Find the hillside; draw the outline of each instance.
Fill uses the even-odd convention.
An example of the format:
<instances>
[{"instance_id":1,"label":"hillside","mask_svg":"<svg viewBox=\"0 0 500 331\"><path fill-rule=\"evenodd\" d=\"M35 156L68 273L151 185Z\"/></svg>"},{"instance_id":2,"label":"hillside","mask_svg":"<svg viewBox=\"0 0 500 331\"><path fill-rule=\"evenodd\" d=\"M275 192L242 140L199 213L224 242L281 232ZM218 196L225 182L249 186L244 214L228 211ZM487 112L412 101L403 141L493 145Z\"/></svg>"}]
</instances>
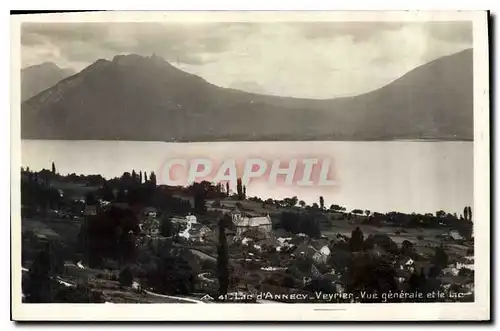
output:
<instances>
[{"instance_id":1,"label":"hillside","mask_svg":"<svg viewBox=\"0 0 500 331\"><path fill-rule=\"evenodd\" d=\"M181 71L160 58L131 55L116 56L112 61L99 60L79 73L63 80L22 104L22 137L26 139L61 139L171 141L267 140L381 140L406 139L473 140L473 95L472 50L466 50L422 65L382 88L359 96L326 100L312 100L259 95L215 86L197 76Z\"/></svg>"},{"instance_id":2,"label":"hillside","mask_svg":"<svg viewBox=\"0 0 500 331\"><path fill-rule=\"evenodd\" d=\"M75 72L71 69L62 69L50 61L44 63L24 68L21 71L21 100L24 101L53 86L61 80L74 74Z\"/></svg>"}]
</instances>

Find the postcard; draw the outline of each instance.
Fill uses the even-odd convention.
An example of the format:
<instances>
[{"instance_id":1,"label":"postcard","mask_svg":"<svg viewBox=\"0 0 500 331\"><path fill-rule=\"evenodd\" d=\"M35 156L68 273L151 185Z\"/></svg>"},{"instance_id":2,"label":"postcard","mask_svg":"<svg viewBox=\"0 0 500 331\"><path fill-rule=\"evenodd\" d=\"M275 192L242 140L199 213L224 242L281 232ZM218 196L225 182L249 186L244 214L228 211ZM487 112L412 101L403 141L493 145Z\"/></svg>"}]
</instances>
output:
<instances>
[{"instance_id":1,"label":"postcard","mask_svg":"<svg viewBox=\"0 0 500 331\"><path fill-rule=\"evenodd\" d=\"M12 209L12 319L18 321L389 321L490 320L490 197L488 13L480 11L204 11L127 12L113 11L19 15L11 15Z\"/></svg>"}]
</instances>

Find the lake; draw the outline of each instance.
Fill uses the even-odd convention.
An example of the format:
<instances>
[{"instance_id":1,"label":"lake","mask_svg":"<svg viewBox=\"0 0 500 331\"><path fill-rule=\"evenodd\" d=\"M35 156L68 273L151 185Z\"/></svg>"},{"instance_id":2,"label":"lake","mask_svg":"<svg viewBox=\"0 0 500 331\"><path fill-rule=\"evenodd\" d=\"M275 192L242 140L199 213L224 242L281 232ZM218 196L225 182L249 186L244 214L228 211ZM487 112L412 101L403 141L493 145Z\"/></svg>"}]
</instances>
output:
<instances>
[{"instance_id":1,"label":"lake","mask_svg":"<svg viewBox=\"0 0 500 331\"><path fill-rule=\"evenodd\" d=\"M407 141L377 142L225 142L209 143L175 143L120 141L70 141L48 140L23 140L21 144L22 152L22 165L34 170L49 169L53 160L59 173L100 174L107 178L119 176L126 171L155 171L159 183L164 182L166 160L178 159L207 158L216 162L228 159L244 160L250 157L267 160L318 159L331 161L331 171L337 186L308 186L286 185L282 182L271 184L265 180L254 180L247 187L247 196L258 196L262 198L281 198L295 196L309 203L318 202L320 196L324 196L325 206L340 204L351 210L356 208L382 212L394 211L407 212L434 212L441 209L447 212L460 214L466 205L473 206L473 142L429 142Z\"/></svg>"}]
</instances>

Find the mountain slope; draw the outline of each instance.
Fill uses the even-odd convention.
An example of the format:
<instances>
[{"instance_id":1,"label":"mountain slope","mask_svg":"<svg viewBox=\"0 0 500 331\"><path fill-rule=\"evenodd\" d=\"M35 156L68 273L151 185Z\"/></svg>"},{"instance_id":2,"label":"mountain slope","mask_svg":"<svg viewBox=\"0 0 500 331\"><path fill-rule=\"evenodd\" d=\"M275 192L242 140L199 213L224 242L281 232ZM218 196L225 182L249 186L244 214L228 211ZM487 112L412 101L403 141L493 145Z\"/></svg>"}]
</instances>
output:
<instances>
[{"instance_id":1,"label":"mountain slope","mask_svg":"<svg viewBox=\"0 0 500 331\"><path fill-rule=\"evenodd\" d=\"M50 88L61 80L74 74L75 72L71 69L62 69L50 61L44 63L24 68L21 71L21 100L24 101L30 98L46 89Z\"/></svg>"},{"instance_id":2,"label":"mountain slope","mask_svg":"<svg viewBox=\"0 0 500 331\"><path fill-rule=\"evenodd\" d=\"M179 70L158 57L142 57L135 55L117 56L111 61L99 60L79 73L64 80L22 104L22 137L33 139L84 139L182 141L248 140L365 140L420 139L471 140L473 136L472 63L472 50L467 50L428 63L415 69L385 87L359 96L326 100L312 100L259 95L215 86L198 77Z\"/></svg>"}]
</instances>

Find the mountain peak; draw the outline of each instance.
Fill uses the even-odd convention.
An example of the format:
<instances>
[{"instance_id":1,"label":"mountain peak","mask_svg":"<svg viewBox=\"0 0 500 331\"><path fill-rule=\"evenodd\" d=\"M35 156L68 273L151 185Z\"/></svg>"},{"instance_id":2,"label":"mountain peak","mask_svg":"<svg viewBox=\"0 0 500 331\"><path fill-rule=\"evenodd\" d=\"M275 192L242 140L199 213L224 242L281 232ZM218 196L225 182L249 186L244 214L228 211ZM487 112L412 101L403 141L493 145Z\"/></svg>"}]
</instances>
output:
<instances>
[{"instance_id":1,"label":"mountain peak","mask_svg":"<svg viewBox=\"0 0 500 331\"><path fill-rule=\"evenodd\" d=\"M56 68L60 69L59 66L58 66L53 62L47 61L40 64L40 66L42 66Z\"/></svg>"},{"instance_id":2,"label":"mountain peak","mask_svg":"<svg viewBox=\"0 0 500 331\"><path fill-rule=\"evenodd\" d=\"M153 53L151 56L143 56L136 54L123 54L114 56L112 62L116 64L123 65L129 65L148 64L165 65L172 66L165 59Z\"/></svg>"},{"instance_id":3,"label":"mountain peak","mask_svg":"<svg viewBox=\"0 0 500 331\"><path fill-rule=\"evenodd\" d=\"M24 68L21 71L21 97L23 101L28 99L46 89L52 86L61 80L74 74L75 72L71 69L63 69L52 62L47 61L42 63Z\"/></svg>"}]
</instances>

